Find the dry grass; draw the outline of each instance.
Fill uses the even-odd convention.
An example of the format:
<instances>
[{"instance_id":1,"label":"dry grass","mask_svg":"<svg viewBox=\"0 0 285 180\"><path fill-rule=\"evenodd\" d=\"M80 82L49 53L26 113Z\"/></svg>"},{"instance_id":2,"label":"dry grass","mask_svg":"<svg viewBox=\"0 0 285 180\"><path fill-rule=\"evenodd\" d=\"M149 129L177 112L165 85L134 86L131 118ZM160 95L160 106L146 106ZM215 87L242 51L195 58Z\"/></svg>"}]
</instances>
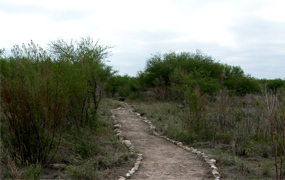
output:
<instances>
[{"instance_id":1,"label":"dry grass","mask_svg":"<svg viewBox=\"0 0 285 180\"><path fill-rule=\"evenodd\" d=\"M208 103L204 108L203 117L207 124L206 126L201 126L201 131L195 133L185 127L185 111L181 108L181 104L173 102L143 101L137 102L132 102L135 106L135 110L150 119L159 131L167 136L176 140L181 141L202 150L212 158L217 159L217 165L220 169L224 179L270 179L274 178L274 163L273 152L271 147L270 136L268 129L268 122L263 118L262 110L258 104L259 103L255 96L247 96L243 98L223 97L218 97L217 101L213 103ZM213 128L206 132L203 128L208 128Z\"/></svg>"}]
</instances>

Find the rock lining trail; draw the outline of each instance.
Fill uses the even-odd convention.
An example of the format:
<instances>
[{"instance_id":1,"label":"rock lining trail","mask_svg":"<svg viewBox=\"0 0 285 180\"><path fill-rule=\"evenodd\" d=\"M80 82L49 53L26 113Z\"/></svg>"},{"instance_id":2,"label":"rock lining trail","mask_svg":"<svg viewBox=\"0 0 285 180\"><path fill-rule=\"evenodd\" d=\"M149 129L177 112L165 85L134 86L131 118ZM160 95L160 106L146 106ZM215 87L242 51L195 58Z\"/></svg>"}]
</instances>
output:
<instances>
[{"instance_id":1,"label":"rock lining trail","mask_svg":"<svg viewBox=\"0 0 285 180\"><path fill-rule=\"evenodd\" d=\"M120 128L117 132L120 136L122 141L133 151L134 149L139 157L131 175L127 172L127 178L134 179L161 179L170 180L175 179L186 180L198 180L215 179L209 167L209 164L199 158L195 153L191 153L183 149L187 148L189 147L184 147L181 142L180 144L175 143L182 148L180 148L169 141L166 141L167 137L163 139L153 135L147 123L142 120L142 118L135 114L127 104L123 104L123 107L111 111L116 117L116 126ZM152 124L150 128L155 128ZM208 156L202 155L206 158ZM126 177L120 177L123 179Z\"/></svg>"}]
</instances>

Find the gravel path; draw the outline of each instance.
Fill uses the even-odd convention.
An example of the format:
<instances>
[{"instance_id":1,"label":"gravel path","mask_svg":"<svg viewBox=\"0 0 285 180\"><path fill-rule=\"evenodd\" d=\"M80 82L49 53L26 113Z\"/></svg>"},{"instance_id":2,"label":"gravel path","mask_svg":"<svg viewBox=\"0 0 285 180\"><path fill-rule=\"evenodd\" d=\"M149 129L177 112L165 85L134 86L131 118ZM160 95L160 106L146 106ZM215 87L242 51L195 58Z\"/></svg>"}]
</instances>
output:
<instances>
[{"instance_id":1,"label":"gravel path","mask_svg":"<svg viewBox=\"0 0 285 180\"><path fill-rule=\"evenodd\" d=\"M177 179L182 180L186 179L191 180L199 180L214 179L209 169L205 163L194 154L188 152L184 150L161 138L155 136L150 133L149 126L144 122L138 116L133 113L129 107L124 107L113 111L117 117L117 121L121 124L121 129L126 139L130 140L133 145L135 150L143 154L143 158L141 165L139 169L130 179L156 179L163 180Z\"/></svg>"}]
</instances>

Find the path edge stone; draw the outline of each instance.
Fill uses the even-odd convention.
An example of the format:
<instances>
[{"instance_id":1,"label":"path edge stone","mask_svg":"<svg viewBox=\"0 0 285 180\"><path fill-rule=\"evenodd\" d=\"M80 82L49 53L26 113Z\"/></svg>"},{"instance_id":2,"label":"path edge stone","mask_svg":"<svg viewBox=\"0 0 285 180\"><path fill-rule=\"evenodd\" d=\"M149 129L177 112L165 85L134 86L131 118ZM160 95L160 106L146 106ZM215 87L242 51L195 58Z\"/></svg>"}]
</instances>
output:
<instances>
[{"instance_id":1,"label":"path edge stone","mask_svg":"<svg viewBox=\"0 0 285 180\"><path fill-rule=\"evenodd\" d=\"M151 130L152 134L156 136L164 139L168 141L188 152L196 154L197 156L207 163L210 168L210 169L215 180L220 180L221 176L221 175L219 172L219 170L216 165L216 161L215 159L211 159L204 153L192 147L185 146L182 142L176 141L167 137L168 136L163 136L159 135L157 131L155 126L153 125L151 121L146 118L148 117L143 116L142 117L140 113L134 112L132 109L129 111L135 114L146 123L149 124L149 129ZM125 102L124 104L128 107L130 107L130 105Z\"/></svg>"},{"instance_id":2,"label":"path edge stone","mask_svg":"<svg viewBox=\"0 0 285 180\"><path fill-rule=\"evenodd\" d=\"M119 180L127 180L125 179L129 178L139 169L141 161L143 160L143 155L139 153L136 153L132 144L131 141L126 139L122 134L121 128L121 124L119 124L115 115L113 111L114 109L113 109L109 112L111 112L111 118L113 122L113 125L114 131L119 140L126 146L127 146L131 154L135 154L137 158L135 163L133 167L123 176L120 176L116 179ZM117 110L121 108L120 106Z\"/></svg>"}]
</instances>

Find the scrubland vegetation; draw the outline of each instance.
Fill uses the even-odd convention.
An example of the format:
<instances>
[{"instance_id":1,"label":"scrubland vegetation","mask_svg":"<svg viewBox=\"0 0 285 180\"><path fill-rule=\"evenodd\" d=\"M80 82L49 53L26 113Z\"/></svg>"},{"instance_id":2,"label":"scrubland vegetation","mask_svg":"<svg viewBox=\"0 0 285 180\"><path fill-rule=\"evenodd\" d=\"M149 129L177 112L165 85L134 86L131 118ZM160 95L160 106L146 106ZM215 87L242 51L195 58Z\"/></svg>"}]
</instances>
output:
<instances>
[{"instance_id":1,"label":"scrubland vegetation","mask_svg":"<svg viewBox=\"0 0 285 180\"><path fill-rule=\"evenodd\" d=\"M26 46L14 46L12 56L8 57L1 56L1 167L2 171L1 179L33 179L44 178L51 179L55 178L74 179L113 179L119 175L120 168L132 164L132 159L127 148L118 141L112 129L112 123L109 119L110 109L115 108L116 104L106 99L102 100L104 84L114 73L111 67L107 66L104 61L108 54L109 47L102 46L88 37L75 42L67 42L62 40L52 41L48 52L32 42Z\"/></svg>"},{"instance_id":2,"label":"scrubland vegetation","mask_svg":"<svg viewBox=\"0 0 285 180\"><path fill-rule=\"evenodd\" d=\"M250 179L254 178L265 179L284 179L285 121L284 115L285 111L285 83L282 79L268 80L260 80L244 74L240 67L224 65L214 61L211 57L204 55L198 51L195 53L189 53L185 52L179 53L167 53L163 55L156 55L150 58L144 71L139 74L140 81L144 83L143 86L147 88L143 95L148 95L148 99L139 103L136 101L136 110L151 119L160 132L171 138L202 149L206 151L218 160L218 167L220 167L225 178L234 179Z\"/></svg>"},{"instance_id":3,"label":"scrubland vegetation","mask_svg":"<svg viewBox=\"0 0 285 180\"><path fill-rule=\"evenodd\" d=\"M120 175L133 163L133 158L125 147L117 140L112 129L112 123L109 118L109 110L118 106L112 99L122 95L135 106L135 110L148 117L156 126L161 133L169 137L204 150L216 159L222 174L225 178L234 179L281 179L285 177L284 155L285 151L285 81L281 79L268 80L264 79L257 79L245 74L240 67L221 64L212 58L198 51L194 53L188 52L177 53L173 52L153 55L148 59L145 69L135 77L118 75L112 67L106 65L110 47L101 45L89 37L69 42L60 39L49 43L49 49L45 50L32 42L27 45L14 46L11 56L4 56L5 51L1 50L1 163L1 179L36 179L40 178L55 179L111 179Z\"/></svg>"}]
</instances>

